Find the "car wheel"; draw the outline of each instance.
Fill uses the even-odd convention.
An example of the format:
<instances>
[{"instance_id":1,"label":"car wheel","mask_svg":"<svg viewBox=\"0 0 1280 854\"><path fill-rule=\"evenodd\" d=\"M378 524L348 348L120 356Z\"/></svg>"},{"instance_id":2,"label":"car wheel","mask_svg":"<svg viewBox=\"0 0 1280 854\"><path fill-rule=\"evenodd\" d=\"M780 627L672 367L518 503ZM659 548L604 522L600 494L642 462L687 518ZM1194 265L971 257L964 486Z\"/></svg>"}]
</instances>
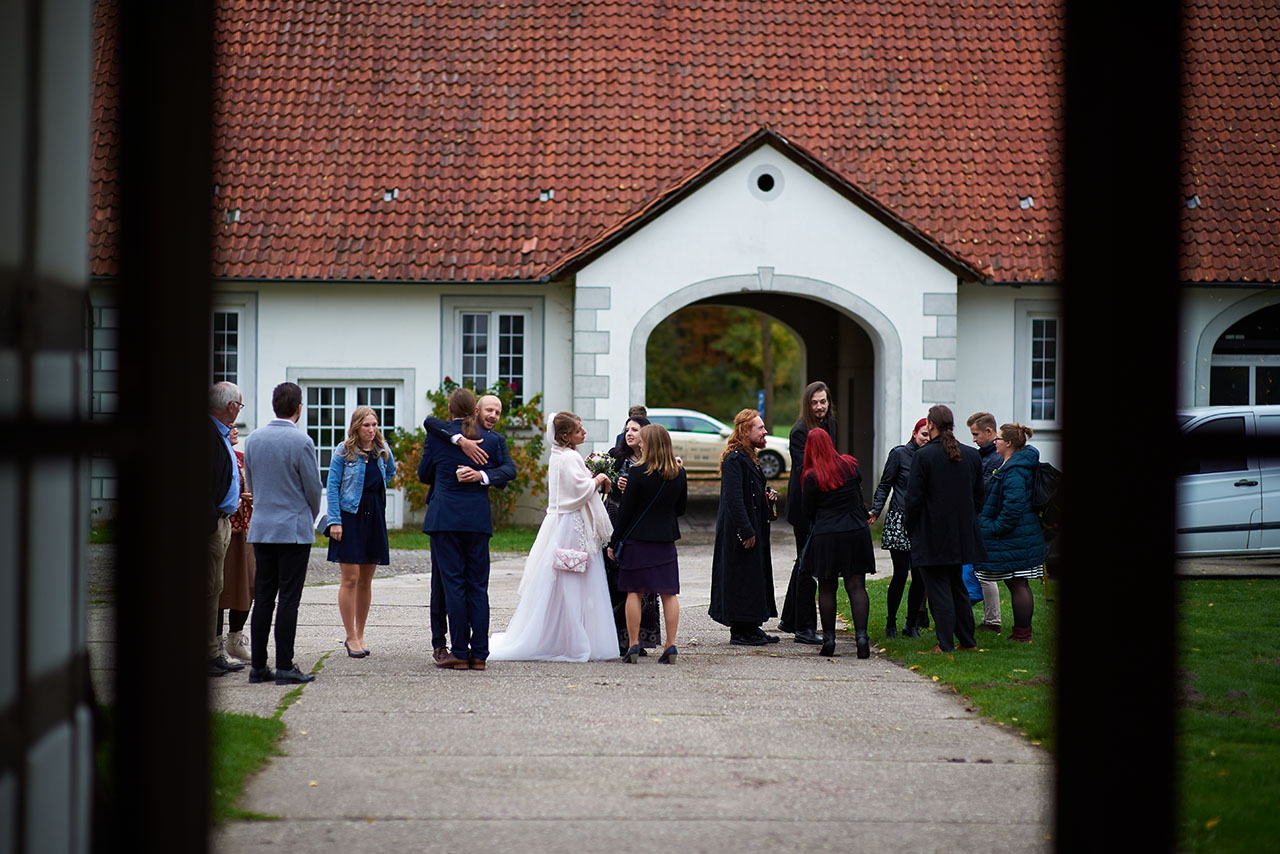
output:
<instances>
[{"instance_id":1,"label":"car wheel","mask_svg":"<svg viewBox=\"0 0 1280 854\"><path fill-rule=\"evenodd\" d=\"M772 479L777 477L783 472L784 466L784 462L781 456L775 452L769 451L763 451L758 456L759 464L766 479Z\"/></svg>"}]
</instances>

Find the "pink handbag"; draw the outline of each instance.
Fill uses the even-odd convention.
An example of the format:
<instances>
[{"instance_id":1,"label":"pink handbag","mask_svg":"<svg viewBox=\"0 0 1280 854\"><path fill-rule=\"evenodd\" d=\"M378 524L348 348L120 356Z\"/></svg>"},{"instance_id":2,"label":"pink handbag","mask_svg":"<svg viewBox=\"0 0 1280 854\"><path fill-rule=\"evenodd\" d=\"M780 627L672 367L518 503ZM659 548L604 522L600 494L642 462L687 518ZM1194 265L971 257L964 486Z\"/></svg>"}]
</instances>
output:
<instances>
[{"instance_id":1,"label":"pink handbag","mask_svg":"<svg viewBox=\"0 0 1280 854\"><path fill-rule=\"evenodd\" d=\"M588 562L588 556L587 552L571 549L559 548L554 552L553 563L553 568L560 571L575 572L585 572Z\"/></svg>"}]
</instances>

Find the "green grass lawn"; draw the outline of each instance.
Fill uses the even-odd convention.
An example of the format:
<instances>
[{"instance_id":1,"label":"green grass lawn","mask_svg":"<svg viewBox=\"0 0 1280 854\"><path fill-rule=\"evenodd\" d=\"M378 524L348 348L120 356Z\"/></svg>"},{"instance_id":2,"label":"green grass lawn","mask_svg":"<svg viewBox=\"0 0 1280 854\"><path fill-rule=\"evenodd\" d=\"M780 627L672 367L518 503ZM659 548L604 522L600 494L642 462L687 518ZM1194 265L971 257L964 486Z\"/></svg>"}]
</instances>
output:
<instances>
[{"instance_id":1,"label":"green grass lawn","mask_svg":"<svg viewBox=\"0 0 1280 854\"><path fill-rule=\"evenodd\" d=\"M1280 579L1190 580L1179 582L1180 629L1179 794L1179 849L1185 851L1250 852L1268 849L1280 834L1280 811L1275 810L1276 778L1280 757Z\"/></svg>"},{"instance_id":2,"label":"green grass lawn","mask_svg":"<svg viewBox=\"0 0 1280 854\"><path fill-rule=\"evenodd\" d=\"M265 816L241 809L235 805L242 794L247 777L267 763L269 757L282 754L277 744L285 729L285 725L278 715L270 718L214 710L210 712L211 740L211 819L215 824L231 819L265 818Z\"/></svg>"},{"instance_id":3,"label":"green grass lawn","mask_svg":"<svg viewBox=\"0 0 1280 854\"><path fill-rule=\"evenodd\" d=\"M966 699L966 704L994 721L1022 732L1033 742L1052 749L1054 736L1053 713L1053 680L1056 616L1054 603L1046 603L1044 583L1037 580L1032 585L1036 602L1033 622L1034 642L1029 645L1008 641L1013 622L1007 591L1002 589L1002 635L985 632L978 633L979 651L938 655L920 655L937 643L932 629L923 631L920 638L884 639L888 577L869 580L867 586L871 604L869 633L874 643L883 647L889 657L928 677L948 685ZM841 586L837 607L848 625L852 625L848 602ZM899 610L899 629L905 618L906 595ZM1050 580L1048 590L1050 600L1056 596L1057 583ZM981 622L981 606L975 609L975 622Z\"/></svg>"},{"instance_id":4,"label":"green grass lawn","mask_svg":"<svg viewBox=\"0 0 1280 854\"><path fill-rule=\"evenodd\" d=\"M1177 756L1179 806L1178 850L1192 852L1252 852L1269 848L1280 833L1280 812L1274 808L1276 770L1280 763L1280 579L1240 581L1186 580L1178 582L1180 679ZM1013 621L1006 594L1001 597L1005 638L979 632L979 652L955 652L951 657L918 654L934 645L933 631L924 631L920 639L883 639L887 577L867 583L871 601L870 637L894 659L943 684L949 685L981 714L1052 750L1054 744L1053 687L1056 603L1046 600L1045 585L1033 581L1036 603L1033 645L1027 646L1006 640ZM839 606L843 618L851 625L848 603L841 588ZM1049 581L1048 599L1055 599L1057 582Z\"/></svg>"}]
</instances>

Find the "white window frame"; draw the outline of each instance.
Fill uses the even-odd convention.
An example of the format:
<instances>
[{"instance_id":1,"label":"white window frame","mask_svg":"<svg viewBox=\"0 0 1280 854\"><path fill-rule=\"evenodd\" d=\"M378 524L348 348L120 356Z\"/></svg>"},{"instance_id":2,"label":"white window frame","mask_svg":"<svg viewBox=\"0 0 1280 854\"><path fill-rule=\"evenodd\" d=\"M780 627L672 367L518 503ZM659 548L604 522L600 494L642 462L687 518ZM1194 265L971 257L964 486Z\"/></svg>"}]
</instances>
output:
<instances>
[{"instance_id":1,"label":"white window frame","mask_svg":"<svg viewBox=\"0 0 1280 854\"><path fill-rule=\"evenodd\" d=\"M1014 395L1014 402L1016 417L1018 421L1039 431L1060 431L1063 424L1063 388L1065 369L1063 358L1064 325L1062 303L1050 300L1015 300ZM1055 366L1055 417L1051 419L1032 419L1031 414L1032 392L1032 329L1034 320L1055 320L1057 325L1057 350Z\"/></svg>"},{"instance_id":2,"label":"white window frame","mask_svg":"<svg viewBox=\"0 0 1280 854\"><path fill-rule=\"evenodd\" d=\"M286 380L299 385L303 393L303 413L298 423L299 429L306 430L307 389L316 386L344 386L348 391L348 400L345 406L345 417L348 421L356 405L356 388L366 386L387 386L395 388L397 393L396 412L397 428L411 430L419 426L416 402L417 394L414 368L344 368L322 367L286 367ZM404 524L404 512L401 489L388 492L386 520L389 527L398 528ZM319 471L322 448L317 447L317 467ZM322 513L327 511L327 500L322 496ZM345 422L341 434L345 436ZM324 473L320 481L324 484Z\"/></svg>"},{"instance_id":3,"label":"white window frame","mask_svg":"<svg viewBox=\"0 0 1280 854\"><path fill-rule=\"evenodd\" d=\"M1254 354L1243 353L1228 355L1212 355L1211 360L1211 367L1249 367L1248 392L1249 398L1247 404L1230 404L1240 406L1247 406L1261 405L1256 403L1256 368L1261 367L1271 367L1280 365L1280 354ZM1212 384L1212 369L1209 376ZM1212 388L1210 388L1210 399L1212 399Z\"/></svg>"},{"instance_id":4,"label":"white window frame","mask_svg":"<svg viewBox=\"0 0 1280 854\"><path fill-rule=\"evenodd\" d=\"M441 348L440 361L445 375L460 383L462 378L462 323L464 314L486 314L490 315L489 336L495 344L486 367L487 382L485 388L493 384L498 377L498 355L496 347L499 329L497 314L517 314L525 317L524 342L524 372L520 397L525 402L543 391L544 311L544 299L540 296L491 296L445 295L441 297Z\"/></svg>"},{"instance_id":5,"label":"white window frame","mask_svg":"<svg viewBox=\"0 0 1280 854\"><path fill-rule=\"evenodd\" d=\"M241 429L242 434L252 430L258 425L257 410L257 294L245 292L215 292L209 322L209 338L210 368L212 373L213 331L213 312L236 313L238 317L237 385L242 393L244 405L239 414L237 424Z\"/></svg>"}]
</instances>

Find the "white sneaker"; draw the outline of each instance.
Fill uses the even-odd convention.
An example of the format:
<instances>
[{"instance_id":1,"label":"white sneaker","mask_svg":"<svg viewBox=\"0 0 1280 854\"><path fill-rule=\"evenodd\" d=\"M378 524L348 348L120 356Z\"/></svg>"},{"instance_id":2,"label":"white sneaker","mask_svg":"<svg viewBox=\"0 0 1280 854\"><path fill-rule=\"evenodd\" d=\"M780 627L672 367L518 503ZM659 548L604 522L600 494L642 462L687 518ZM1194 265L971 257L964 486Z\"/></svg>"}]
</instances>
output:
<instances>
[{"instance_id":1,"label":"white sneaker","mask_svg":"<svg viewBox=\"0 0 1280 854\"><path fill-rule=\"evenodd\" d=\"M224 643L224 650L226 654L235 658L245 661L251 661L251 649L243 632L229 632L226 637Z\"/></svg>"}]
</instances>

